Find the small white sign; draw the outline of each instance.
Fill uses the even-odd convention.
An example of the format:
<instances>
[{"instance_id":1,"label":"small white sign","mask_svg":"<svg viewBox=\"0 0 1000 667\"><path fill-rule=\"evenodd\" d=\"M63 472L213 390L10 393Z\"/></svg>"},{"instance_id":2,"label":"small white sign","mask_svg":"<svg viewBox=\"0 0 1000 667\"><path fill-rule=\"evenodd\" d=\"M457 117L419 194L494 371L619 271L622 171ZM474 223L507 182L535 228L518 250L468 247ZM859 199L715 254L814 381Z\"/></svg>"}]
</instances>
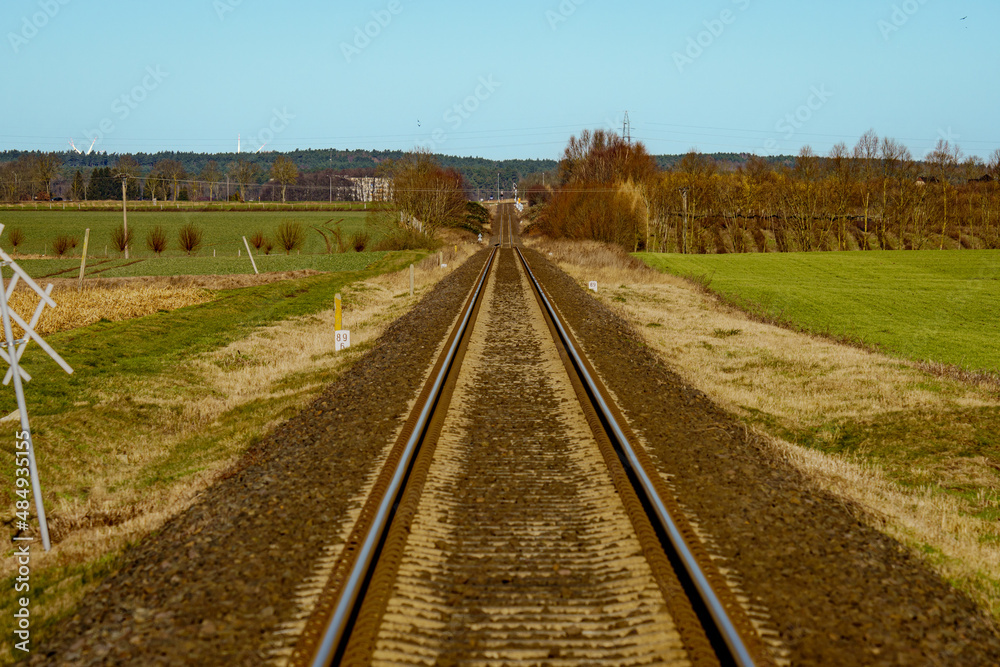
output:
<instances>
[{"instance_id":1,"label":"small white sign","mask_svg":"<svg viewBox=\"0 0 1000 667\"><path fill-rule=\"evenodd\" d=\"M346 349L350 347L350 330L340 330L335 332L335 351L338 351Z\"/></svg>"},{"instance_id":2,"label":"small white sign","mask_svg":"<svg viewBox=\"0 0 1000 667\"><path fill-rule=\"evenodd\" d=\"M598 290L598 286L597 281L590 281L588 286L590 290L594 291L596 293Z\"/></svg>"}]
</instances>

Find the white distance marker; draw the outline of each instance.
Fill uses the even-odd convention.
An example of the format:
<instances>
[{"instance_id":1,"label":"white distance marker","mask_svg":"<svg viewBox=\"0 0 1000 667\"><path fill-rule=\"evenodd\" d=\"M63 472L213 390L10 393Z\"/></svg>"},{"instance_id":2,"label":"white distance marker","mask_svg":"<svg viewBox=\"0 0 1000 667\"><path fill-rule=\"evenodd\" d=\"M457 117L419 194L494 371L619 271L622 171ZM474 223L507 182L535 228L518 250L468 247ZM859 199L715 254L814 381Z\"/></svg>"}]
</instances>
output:
<instances>
[{"instance_id":1,"label":"white distance marker","mask_svg":"<svg viewBox=\"0 0 1000 667\"><path fill-rule=\"evenodd\" d=\"M335 351L338 351L346 349L350 347L350 330L339 330L335 332Z\"/></svg>"}]
</instances>

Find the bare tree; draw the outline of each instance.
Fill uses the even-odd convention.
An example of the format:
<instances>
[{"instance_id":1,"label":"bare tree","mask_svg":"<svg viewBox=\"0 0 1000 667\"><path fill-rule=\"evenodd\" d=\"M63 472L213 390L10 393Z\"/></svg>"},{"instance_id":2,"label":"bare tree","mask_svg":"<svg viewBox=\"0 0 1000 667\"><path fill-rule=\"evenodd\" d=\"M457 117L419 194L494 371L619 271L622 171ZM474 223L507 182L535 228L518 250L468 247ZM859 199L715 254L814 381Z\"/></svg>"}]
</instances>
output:
<instances>
[{"instance_id":1,"label":"bare tree","mask_svg":"<svg viewBox=\"0 0 1000 667\"><path fill-rule=\"evenodd\" d=\"M172 182L173 186L173 200L177 201L180 180L181 181L187 178L187 173L183 166L179 161L171 159L165 159L157 162L153 171L166 180Z\"/></svg>"},{"instance_id":2,"label":"bare tree","mask_svg":"<svg viewBox=\"0 0 1000 667\"><path fill-rule=\"evenodd\" d=\"M870 218L870 204L872 188L876 186L875 180L878 173L877 161L879 146L879 138L874 129L870 129L860 138L853 151L853 157L858 167L859 184L861 188L861 197L864 217L863 244L863 249L870 250L869 222Z\"/></svg>"},{"instance_id":3,"label":"bare tree","mask_svg":"<svg viewBox=\"0 0 1000 667\"><path fill-rule=\"evenodd\" d=\"M222 176L217 163L215 160L210 160L202 170L198 177L208 188L210 201L214 201L214 197L215 189Z\"/></svg>"},{"instance_id":4,"label":"bare tree","mask_svg":"<svg viewBox=\"0 0 1000 667\"><path fill-rule=\"evenodd\" d=\"M248 185L256 181L259 173L258 167L255 163L240 159L229 165L229 172L236 182L239 190L241 200L246 202L247 198L246 193Z\"/></svg>"},{"instance_id":5,"label":"bare tree","mask_svg":"<svg viewBox=\"0 0 1000 667\"><path fill-rule=\"evenodd\" d=\"M51 198L51 181L56 175L61 164L61 158L55 153L41 153L33 158L31 165L31 177L37 187L42 187L47 198Z\"/></svg>"},{"instance_id":6,"label":"bare tree","mask_svg":"<svg viewBox=\"0 0 1000 667\"><path fill-rule=\"evenodd\" d=\"M444 169L436 163L428 151L417 151L406 156L392 166L394 182L392 201L401 215L404 224L431 233L440 226L456 224L462 221L467 200L461 174L453 169Z\"/></svg>"},{"instance_id":7,"label":"bare tree","mask_svg":"<svg viewBox=\"0 0 1000 667\"><path fill-rule=\"evenodd\" d=\"M822 235L815 228L815 222L818 216L820 187L818 181L820 173L819 159L809 146L804 146L798 154L791 175L791 182L785 184L785 190L791 192L787 195L795 224L794 230L800 251L811 250Z\"/></svg>"},{"instance_id":8,"label":"bare tree","mask_svg":"<svg viewBox=\"0 0 1000 667\"><path fill-rule=\"evenodd\" d=\"M1000 180L1000 147L991 154L988 165L991 173L994 180Z\"/></svg>"},{"instance_id":9,"label":"bare tree","mask_svg":"<svg viewBox=\"0 0 1000 667\"><path fill-rule=\"evenodd\" d=\"M842 142L838 142L831 150L827 164L830 175L833 181L835 207L830 216L840 219L840 223L838 227L838 242L840 250L847 250L846 227L846 220L851 197L851 191L856 170L856 164L851 158L846 145Z\"/></svg>"},{"instance_id":10,"label":"bare tree","mask_svg":"<svg viewBox=\"0 0 1000 667\"><path fill-rule=\"evenodd\" d=\"M950 188L950 180L962 156L962 151L957 145L953 146L947 140L939 139L934 150L927 156L926 161L931 168L941 190L942 202L942 217L941 236L939 249L943 249L948 226L948 195Z\"/></svg>"},{"instance_id":11,"label":"bare tree","mask_svg":"<svg viewBox=\"0 0 1000 667\"><path fill-rule=\"evenodd\" d=\"M273 164L270 173L271 177L281 185L281 191L282 203L286 203L286 192L288 185L293 184L297 181L299 173L295 164L290 160L283 156L279 156Z\"/></svg>"},{"instance_id":12,"label":"bare tree","mask_svg":"<svg viewBox=\"0 0 1000 667\"><path fill-rule=\"evenodd\" d=\"M908 159L909 151L900 143L894 139L886 137L881 140L879 151L879 177L881 189L881 206L879 222L876 227L876 234L878 238L880 247L885 248L888 241L888 230L892 215L890 211L890 187L894 187L897 181L897 175L904 159Z\"/></svg>"}]
</instances>

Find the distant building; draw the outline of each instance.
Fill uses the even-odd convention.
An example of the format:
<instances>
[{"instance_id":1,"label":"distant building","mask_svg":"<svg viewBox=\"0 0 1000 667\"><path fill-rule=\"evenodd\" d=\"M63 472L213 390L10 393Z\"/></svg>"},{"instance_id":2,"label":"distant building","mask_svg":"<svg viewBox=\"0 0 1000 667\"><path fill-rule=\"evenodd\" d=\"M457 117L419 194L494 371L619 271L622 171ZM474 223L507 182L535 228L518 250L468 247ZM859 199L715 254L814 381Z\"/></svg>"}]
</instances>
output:
<instances>
[{"instance_id":1,"label":"distant building","mask_svg":"<svg viewBox=\"0 0 1000 667\"><path fill-rule=\"evenodd\" d=\"M381 177L347 177L353 183L356 199L358 201L387 201L391 199L392 193L392 179Z\"/></svg>"}]
</instances>

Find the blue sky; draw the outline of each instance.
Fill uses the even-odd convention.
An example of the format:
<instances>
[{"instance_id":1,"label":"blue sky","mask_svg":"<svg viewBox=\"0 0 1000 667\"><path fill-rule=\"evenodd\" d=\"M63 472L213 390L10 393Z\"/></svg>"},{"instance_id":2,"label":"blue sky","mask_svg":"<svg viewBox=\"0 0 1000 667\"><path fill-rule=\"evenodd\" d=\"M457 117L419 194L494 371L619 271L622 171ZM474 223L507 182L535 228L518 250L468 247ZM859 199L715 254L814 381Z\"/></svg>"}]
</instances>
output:
<instances>
[{"instance_id":1,"label":"blue sky","mask_svg":"<svg viewBox=\"0 0 1000 667\"><path fill-rule=\"evenodd\" d=\"M652 153L680 153L694 147L704 152L795 153L806 144L823 155L839 140L852 146L866 129L899 139L922 158L942 136L960 145L966 154L985 157L999 147L1000 50L994 46L1000 23L1000 4L992 0L846 0L836 3L747 0L612 3L606 0L513 0L503 3L395 0L267 2L260 0L179 0L168 4L131 0L6 0L2 10L0 56L0 149L68 150L70 137L84 149L96 135L100 151L127 152L168 150L233 151L240 135L243 150L313 148L411 149L418 144L443 153L497 158L558 158L569 136L585 128L620 127L627 109L634 139L643 140Z\"/></svg>"}]
</instances>

